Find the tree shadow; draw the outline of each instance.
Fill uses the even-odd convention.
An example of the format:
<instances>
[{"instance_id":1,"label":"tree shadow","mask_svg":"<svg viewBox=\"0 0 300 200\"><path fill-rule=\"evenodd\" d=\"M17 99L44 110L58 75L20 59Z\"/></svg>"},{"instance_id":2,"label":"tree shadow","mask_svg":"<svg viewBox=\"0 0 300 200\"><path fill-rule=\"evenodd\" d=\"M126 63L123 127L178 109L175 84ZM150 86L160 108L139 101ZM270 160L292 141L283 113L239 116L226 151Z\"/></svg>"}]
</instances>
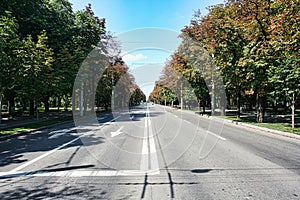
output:
<instances>
[{"instance_id":1,"label":"tree shadow","mask_svg":"<svg viewBox=\"0 0 300 200\"><path fill-rule=\"evenodd\" d=\"M80 135L66 134L54 139L50 139L49 130L45 130L40 132L42 133L24 135L17 138L13 138L0 142L0 167L7 166L13 164L21 164L29 160L23 158L26 153L37 152L46 152L50 151L79 137ZM89 136L80 136L81 138L63 147L58 150L64 149L83 146L83 142L80 140L84 140L84 146L88 146L101 144L105 142L105 138L101 137L97 137L97 138ZM71 159L76 155L72 154ZM88 129L83 130L88 132Z\"/></svg>"},{"instance_id":2,"label":"tree shadow","mask_svg":"<svg viewBox=\"0 0 300 200\"><path fill-rule=\"evenodd\" d=\"M68 184L65 185L61 183L46 180L39 184L28 183L28 185L21 185L17 184L17 186L7 190L1 191L0 196L1 200L20 199L41 199L39 200L48 199L102 199L106 199L107 191L97 187L97 192L95 188L90 188L85 185L79 184L70 185Z\"/></svg>"}]
</instances>

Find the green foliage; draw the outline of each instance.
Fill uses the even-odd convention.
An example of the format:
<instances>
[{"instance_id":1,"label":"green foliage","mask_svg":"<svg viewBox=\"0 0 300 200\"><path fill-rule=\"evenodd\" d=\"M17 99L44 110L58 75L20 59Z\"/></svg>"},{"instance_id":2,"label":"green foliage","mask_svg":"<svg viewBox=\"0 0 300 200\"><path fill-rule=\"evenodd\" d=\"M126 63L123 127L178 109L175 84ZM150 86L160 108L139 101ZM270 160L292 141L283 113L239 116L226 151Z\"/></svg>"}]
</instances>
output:
<instances>
[{"instance_id":1,"label":"green foliage","mask_svg":"<svg viewBox=\"0 0 300 200\"><path fill-rule=\"evenodd\" d=\"M72 9L71 4L68 0L55 0L51 1L45 0L4 0L1 2L0 15L0 50L1 54L0 61L1 70L0 77L0 96L4 95L5 99L21 99L24 103L23 108L28 104L28 100L35 101L37 104L42 101L47 105L50 97L59 97L68 100L72 93L72 88L77 72L83 61L91 50L96 47L100 40L101 36L105 34L105 19L101 20L94 15L90 4L84 10L74 13Z\"/></svg>"},{"instance_id":2,"label":"green foliage","mask_svg":"<svg viewBox=\"0 0 300 200\"><path fill-rule=\"evenodd\" d=\"M300 24L299 13L300 9L299 5L299 1L290 0L286 1L281 0L271 1L258 0L252 1L228 1L224 4L209 7L209 14L202 17L196 12L191 24L183 29L183 35L197 42L212 55L219 69L226 87L229 96L236 96L237 100L236 104L239 108L242 94L246 98L253 99L251 95L257 95L258 121L263 121L264 111L266 107L265 99L271 95L279 100L283 96L291 97L291 93L299 94L299 63L299 52L300 43L299 28ZM248 96L244 95L248 92Z\"/></svg>"},{"instance_id":3,"label":"green foliage","mask_svg":"<svg viewBox=\"0 0 300 200\"><path fill-rule=\"evenodd\" d=\"M51 90L51 83L53 79L53 73L52 64L54 60L53 55L53 50L46 45L48 38L45 31L42 31L40 35L38 35L38 41L35 43L30 35L23 43L23 48L20 50L19 55L22 62L22 74L23 78L20 81L20 87L22 87L21 95L29 99L36 100L41 100L41 98Z\"/></svg>"},{"instance_id":4,"label":"green foliage","mask_svg":"<svg viewBox=\"0 0 300 200\"><path fill-rule=\"evenodd\" d=\"M8 16L1 16L0 21L0 55L1 53L0 62L1 71L0 76L0 95L2 95L2 93L8 89L12 89L14 86L14 81L19 77L17 77L19 73L19 64L17 59L14 59L17 57L19 48L20 48L21 42L18 36L18 25L13 17L11 17L9 12L7 12ZM11 77L15 77L15 79L11 81Z\"/></svg>"}]
</instances>

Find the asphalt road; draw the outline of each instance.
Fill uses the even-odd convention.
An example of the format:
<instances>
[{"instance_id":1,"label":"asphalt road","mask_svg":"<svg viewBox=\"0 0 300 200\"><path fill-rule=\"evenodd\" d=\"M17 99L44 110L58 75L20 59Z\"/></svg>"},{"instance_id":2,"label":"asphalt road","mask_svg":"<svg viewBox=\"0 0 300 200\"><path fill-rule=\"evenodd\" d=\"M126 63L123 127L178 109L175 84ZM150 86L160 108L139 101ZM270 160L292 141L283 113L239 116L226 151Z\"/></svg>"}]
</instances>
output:
<instances>
[{"instance_id":1,"label":"asphalt road","mask_svg":"<svg viewBox=\"0 0 300 200\"><path fill-rule=\"evenodd\" d=\"M0 142L0 199L231 199L300 199L300 141L298 140L252 130L201 117L192 112L176 110L155 105L155 106L136 107L128 112L123 112L98 116L99 123L76 127L72 124L61 125L54 128Z\"/></svg>"}]
</instances>

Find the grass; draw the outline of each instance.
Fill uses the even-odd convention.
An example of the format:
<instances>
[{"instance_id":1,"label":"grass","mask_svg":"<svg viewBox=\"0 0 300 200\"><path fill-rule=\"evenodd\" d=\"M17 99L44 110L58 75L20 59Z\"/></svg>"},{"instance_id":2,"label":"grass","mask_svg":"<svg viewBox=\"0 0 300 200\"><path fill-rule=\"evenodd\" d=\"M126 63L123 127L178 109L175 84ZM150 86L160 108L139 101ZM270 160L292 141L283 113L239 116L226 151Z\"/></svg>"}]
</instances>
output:
<instances>
[{"instance_id":1,"label":"grass","mask_svg":"<svg viewBox=\"0 0 300 200\"><path fill-rule=\"evenodd\" d=\"M4 135L13 134L20 132L28 131L39 128L41 127L50 125L62 122L68 121L74 118L70 117L69 115L68 117L64 117L47 120L33 123L25 125L23 125L19 127L7 128L0 130L0 135Z\"/></svg>"},{"instance_id":2,"label":"grass","mask_svg":"<svg viewBox=\"0 0 300 200\"><path fill-rule=\"evenodd\" d=\"M242 119L237 119L236 117L232 116L218 116L229 120L238 121L236 122L241 122L257 126L271 129L281 131L288 132L300 135L300 128L295 128L293 129L290 124L282 123L274 123L268 122L262 123L258 123L254 121L247 119L248 118Z\"/></svg>"}]
</instances>

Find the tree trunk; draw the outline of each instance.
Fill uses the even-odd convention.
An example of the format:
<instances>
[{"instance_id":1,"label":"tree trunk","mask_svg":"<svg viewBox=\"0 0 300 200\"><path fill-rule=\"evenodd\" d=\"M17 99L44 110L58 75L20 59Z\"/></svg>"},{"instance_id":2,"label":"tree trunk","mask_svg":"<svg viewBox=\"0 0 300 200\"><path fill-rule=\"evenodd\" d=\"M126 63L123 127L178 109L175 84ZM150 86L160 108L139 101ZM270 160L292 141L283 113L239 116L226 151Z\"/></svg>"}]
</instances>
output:
<instances>
[{"instance_id":1,"label":"tree trunk","mask_svg":"<svg viewBox=\"0 0 300 200\"><path fill-rule=\"evenodd\" d=\"M88 91L87 84L85 81L84 86L83 95L84 99L83 97L84 109L84 115L86 115L88 110L88 105L89 101L88 96Z\"/></svg>"},{"instance_id":2,"label":"tree trunk","mask_svg":"<svg viewBox=\"0 0 300 200\"><path fill-rule=\"evenodd\" d=\"M49 96L45 96L44 101L45 112L49 112L50 108L49 100Z\"/></svg>"},{"instance_id":3,"label":"tree trunk","mask_svg":"<svg viewBox=\"0 0 300 200\"><path fill-rule=\"evenodd\" d=\"M265 122L264 121L264 106L263 97L260 96L258 92L257 94L257 115L256 119L257 117L256 121L259 123Z\"/></svg>"},{"instance_id":4,"label":"tree trunk","mask_svg":"<svg viewBox=\"0 0 300 200\"><path fill-rule=\"evenodd\" d=\"M59 96L57 99L57 110L60 111L61 103L61 98Z\"/></svg>"},{"instance_id":5,"label":"tree trunk","mask_svg":"<svg viewBox=\"0 0 300 200\"><path fill-rule=\"evenodd\" d=\"M95 81L95 73L93 73L91 83L90 81L91 87L91 92L90 99L91 113L94 113L95 111L95 101L96 87L98 87L94 84L96 84Z\"/></svg>"},{"instance_id":6,"label":"tree trunk","mask_svg":"<svg viewBox=\"0 0 300 200\"><path fill-rule=\"evenodd\" d=\"M30 99L29 113L30 116L34 115L34 100L32 99Z\"/></svg>"},{"instance_id":7,"label":"tree trunk","mask_svg":"<svg viewBox=\"0 0 300 200\"><path fill-rule=\"evenodd\" d=\"M215 85L214 80L212 80L212 84L211 99L211 115L214 115L215 113L216 100L215 93Z\"/></svg>"},{"instance_id":8,"label":"tree trunk","mask_svg":"<svg viewBox=\"0 0 300 200\"><path fill-rule=\"evenodd\" d=\"M220 112L221 116L225 116L226 114L226 95L224 90L224 94L222 91L221 96L221 101L220 99L221 103L220 101L221 112L221 114Z\"/></svg>"},{"instance_id":9,"label":"tree trunk","mask_svg":"<svg viewBox=\"0 0 300 200\"><path fill-rule=\"evenodd\" d=\"M64 95L64 111L68 111L69 102L68 95Z\"/></svg>"},{"instance_id":10,"label":"tree trunk","mask_svg":"<svg viewBox=\"0 0 300 200\"><path fill-rule=\"evenodd\" d=\"M84 114L84 110L83 109L84 105L83 107L84 103L84 85L82 81L81 85L80 94L80 116L82 117Z\"/></svg>"},{"instance_id":11,"label":"tree trunk","mask_svg":"<svg viewBox=\"0 0 300 200\"><path fill-rule=\"evenodd\" d=\"M38 104L35 100L34 104L35 104L36 118L37 122L39 119L39 115Z\"/></svg>"},{"instance_id":12,"label":"tree trunk","mask_svg":"<svg viewBox=\"0 0 300 200\"><path fill-rule=\"evenodd\" d=\"M2 117L2 93L0 93L0 123L1 125Z\"/></svg>"},{"instance_id":13,"label":"tree trunk","mask_svg":"<svg viewBox=\"0 0 300 200\"><path fill-rule=\"evenodd\" d=\"M241 99L241 90L239 85L237 88L236 98L237 112L237 117L239 120L241 113L241 101L240 103Z\"/></svg>"},{"instance_id":14,"label":"tree trunk","mask_svg":"<svg viewBox=\"0 0 300 200\"><path fill-rule=\"evenodd\" d=\"M22 112L26 111L27 109L27 102L26 98L22 98L21 100L22 104Z\"/></svg>"},{"instance_id":15,"label":"tree trunk","mask_svg":"<svg viewBox=\"0 0 300 200\"><path fill-rule=\"evenodd\" d=\"M295 92L293 92L292 97L291 107L292 111L292 128L295 128Z\"/></svg>"},{"instance_id":16,"label":"tree trunk","mask_svg":"<svg viewBox=\"0 0 300 200\"><path fill-rule=\"evenodd\" d=\"M180 107L181 105L181 110L183 110L183 84L181 81L180 95L180 105L181 103Z\"/></svg>"},{"instance_id":17,"label":"tree trunk","mask_svg":"<svg viewBox=\"0 0 300 200\"><path fill-rule=\"evenodd\" d=\"M10 117L11 116L13 116L15 111L15 100L14 96L10 96L9 99L9 104L8 109Z\"/></svg>"},{"instance_id":18,"label":"tree trunk","mask_svg":"<svg viewBox=\"0 0 300 200\"><path fill-rule=\"evenodd\" d=\"M75 91L73 87L73 89L72 92L73 90L72 95L72 112L74 113L76 108L75 105L76 104L75 101L76 103L75 96Z\"/></svg>"},{"instance_id":19,"label":"tree trunk","mask_svg":"<svg viewBox=\"0 0 300 200\"><path fill-rule=\"evenodd\" d=\"M227 106L229 110L231 106L231 96L229 92L227 92Z\"/></svg>"}]
</instances>

